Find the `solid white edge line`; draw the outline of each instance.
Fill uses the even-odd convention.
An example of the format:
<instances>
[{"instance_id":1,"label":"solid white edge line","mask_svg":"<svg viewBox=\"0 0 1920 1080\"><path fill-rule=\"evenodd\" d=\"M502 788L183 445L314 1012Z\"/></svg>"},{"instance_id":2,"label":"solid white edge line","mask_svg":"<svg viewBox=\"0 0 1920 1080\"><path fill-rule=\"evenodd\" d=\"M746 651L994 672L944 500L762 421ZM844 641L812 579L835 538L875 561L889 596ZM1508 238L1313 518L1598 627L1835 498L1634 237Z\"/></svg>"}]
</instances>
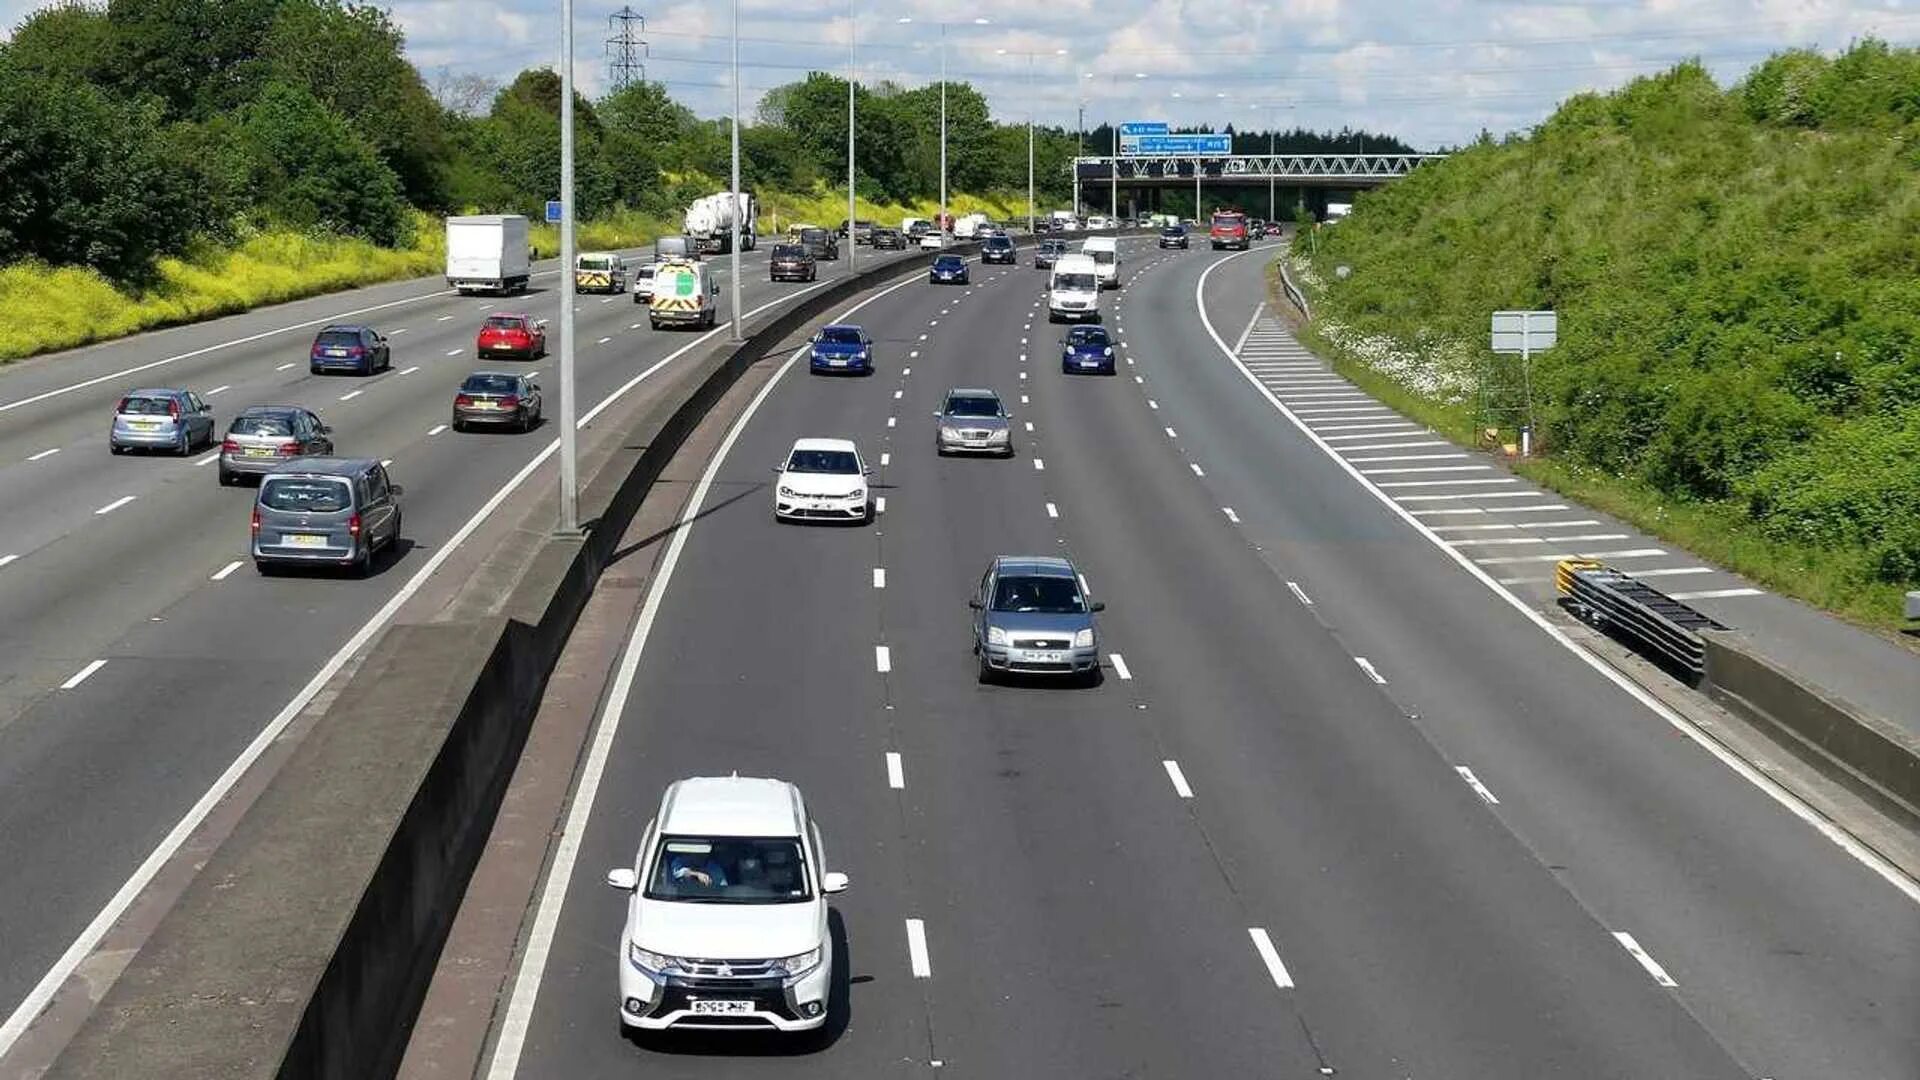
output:
<instances>
[{"instance_id":1,"label":"solid white edge line","mask_svg":"<svg viewBox=\"0 0 1920 1080\"><path fill-rule=\"evenodd\" d=\"M1612 935L1621 946L1642 966L1658 985L1668 988L1677 988L1678 984L1666 971L1629 933L1615 931Z\"/></svg>"},{"instance_id":2,"label":"solid white edge line","mask_svg":"<svg viewBox=\"0 0 1920 1080\"><path fill-rule=\"evenodd\" d=\"M908 943L911 973L916 978L929 978L931 974L930 960L923 920L916 918L907 918L905 922Z\"/></svg>"},{"instance_id":3,"label":"solid white edge line","mask_svg":"<svg viewBox=\"0 0 1920 1080\"><path fill-rule=\"evenodd\" d=\"M905 784L903 762L901 754L897 752L885 752L885 763L888 777L889 789L904 790Z\"/></svg>"},{"instance_id":4,"label":"solid white edge line","mask_svg":"<svg viewBox=\"0 0 1920 1080\"><path fill-rule=\"evenodd\" d=\"M1190 799L1194 797L1193 792L1177 761L1170 759L1161 762L1178 796L1184 799Z\"/></svg>"},{"instance_id":5,"label":"solid white edge line","mask_svg":"<svg viewBox=\"0 0 1920 1080\"><path fill-rule=\"evenodd\" d=\"M641 658L667 588L706 497L733 445L773 390L808 350L804 345L794 351L757 392L723 438L694 489L653 578L617 670L576 785L566 822L548 867L526 944L499 1026L499 1034L486 1075L489 1080L507 1080L516 1074L546 966L581 842ZM915 274L845 310L832 321L840 321L893 292L922 280ZM693 348L715 334L726 332L724 326L699 337L685 348Z\"/></svg>"},{"instance_id":6,"label":"solid white edge line","mask_svg":"<svg viewBox=\"0 0 1920 1080\"><path fill-rule=\"evenodd\" d=\"M1291 976L1281 959L1267 931L1261 927L1249 928L1249 935L1257 952L1277 987L1283 990L1293 989L1295 985Z\"/></svg>"},{"instance_id":7,"label":"solid white edge line","mask_svg":"<svg viewBox=\"0 0 1920 1080\"><path fill-rule=\"evenodd\" d=\"M1556 627L1518 595L1503 586L1465 554L1455 550L1345 460L1235 358L1213 326L1204 302L1204 287L1213 270L1248 253L1242 252L1219 259L1199 275L1193 295L1202 326L1214 343L1268 402L1368 493L1539 630L1733 771L1916 903L1920 903L1920 883L1838 826L1795 794L1761 772Z\"/></svg>"},{"instance_id":8,"label":"solid white edge line","mask_svg":"<svg viewBox=\"0 0 1920 1080\"><path fill-rule=\"evenodd\" d=\"M251 741L169 831L0 1025L0 1060L5 1057L62 986L152 880L246 772L340 669L384 628L427 579L531 475L559 449L557 436L479 508L375 614L319 669L313 677ZM722 326L699 336L617 388L576 423L580 428L655 371L727 330ZM808 290L796 290L746 313L746 319L788 302Z\"/></svg>"},{"instance_id":9,"label":"solid white edge line","mask_svg":"<svg viewBox=\"0 0 1920 1080\"><path fill-rule=\"evenodd\" d=\"M89 662L73 675L58 686L60 690L71 690L79 686L108 663L106 659L96 659Z\"/></svg>"},{"instance_id":10,"label":"solid white edge line","mask_svg":"<svg viewBox=\"0 0 1920 1080\"><path fill-rule=\"evenodd\" d=\"M1498 805L1500 800L1479 780L1470 767L1463 765L1455 767L1456 771L1483 801L1491 805Z\"/></svg>"},{"instance_id":11,"label":"solid white edge line","mask_svg":"<svg viewBox=\"0 0 1920 1080\"><path fill-rule=\"evenodd\" d=\"M1120 679L1125 680L1132 680L1132 673L1120 653L1109 653L1110 661Z\"/></svg>"},{"instance_id":12,"label":"solid white edge line","mask_svg":"<svg viewBox=\"0 0 1920 1080\"><path fill-rule=\"evenodd\" d=\"M243 560L233 560L210 576L210 581L219 582L229 576L243 565Z\"/></svg>"}]
</instances>

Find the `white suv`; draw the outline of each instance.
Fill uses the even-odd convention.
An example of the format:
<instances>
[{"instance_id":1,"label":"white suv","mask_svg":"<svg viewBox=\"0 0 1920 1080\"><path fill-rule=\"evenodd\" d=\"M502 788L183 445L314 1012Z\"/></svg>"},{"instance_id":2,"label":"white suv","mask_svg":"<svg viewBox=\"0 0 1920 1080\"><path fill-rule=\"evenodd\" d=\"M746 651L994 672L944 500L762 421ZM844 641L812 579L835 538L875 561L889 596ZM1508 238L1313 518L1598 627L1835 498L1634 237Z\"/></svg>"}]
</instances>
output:
<instances>
[{"instance_id":1,"label":"white suv","mask_svg":"<svg viewBox=\"0 0 1920 1080\"><path fill-rule=\"evenodd\" d=\"M782 780L734 777L681 779L667 788L657 815L644 832L634 866L609 870L607 884L631 893L619 962L620 1020L630 1028L657 1030L667 1028L802 1031L820 1027L826 1020L835 959L825 896L843 891L849 883L845 874L825 871L820 836L797 787Z\"/></svg>"}]
</instances>

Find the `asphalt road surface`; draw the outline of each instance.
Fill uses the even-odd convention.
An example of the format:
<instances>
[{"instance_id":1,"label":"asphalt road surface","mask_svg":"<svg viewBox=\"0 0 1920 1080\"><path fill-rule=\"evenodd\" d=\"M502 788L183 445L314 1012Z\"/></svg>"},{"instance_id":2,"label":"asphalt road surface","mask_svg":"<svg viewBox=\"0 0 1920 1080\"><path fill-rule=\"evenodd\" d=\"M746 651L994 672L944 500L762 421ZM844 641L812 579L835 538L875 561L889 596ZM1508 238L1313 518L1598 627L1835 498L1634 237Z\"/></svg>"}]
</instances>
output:
<instances>
[{"instance_id":1,"label":"asphalt road surface","mask_svg":"<svg viewBox=\"0 0 1920 1080\"><path fill-rule=\"evenodd\" d=\"M878 374L853 381L786 371L725 453L664 589L608 752L586 767L597 786L560 909L543 909L532 930L546 961L509 1004L493 1076L1440 1077L1886 1078L1920 1077L1920 907L1497 596L1365 490L1256 392L1206 331L1202 310L1229 348L1257 310L1265 257L1128 248L1127 290L1102 302L1126 343L1117 377L1062 376L1035 269L976 268L972 288L906 285L857 313L877 342ZM621 1038L615 987L625 896L606 887L674 778L735 772L797 781L824 831L828 866L853 878L835 904L840 973L832 1020L820 1038ZM1100 601L1105 668L1099 687L977 684L964 601L994 554L1068 554ZM771 520L768 468L801 436L850 436L874 463L885 508L871 527L786 527ZM1011 461L935 457L931 412L951 385L994 386L1012 405L1018 452ZM910 952L908 920L925 928L925 957Z\"/></svg>"},{"instance_id":2,"label":"asphalt road surface","mask_svg":"<svg viewBox=\"0 0 1920 1080\"><path fill-rule=\"evenodd\" d=\"M547 271L524 297L456 297L433 281L380 286L130 339L0 369L0 683L0 942L0 1020L5 1018L232 760L446 541L557 436L557 277ZM404 486L405 541L365 581L325 574L261 578L246 561L252 487L219 488L210 449L186 459L165 454L110 456L105 439L113 404L125 390L158 386L191 387L213 404L220 427L249 403L295 403L317 410L334 428L337 453L390 459L393 478ZM576 369L581 414L699 334L648 328L644 309L624 295L578 297ZM548 421L532 435L447 430L454 390L465 374L482 369L538 371ZM308 375L307 349L320 324L366 320L391 338L393 370L371 377ZM491 311L522 311L550 320L550 356L532 361L474 358L473 343L482 318ZM809 286L766 282L766 248L743 255L743 307L748 311L808 292ZM824 263L822 284L845 267Z\"/></svg>"}]
</instances>

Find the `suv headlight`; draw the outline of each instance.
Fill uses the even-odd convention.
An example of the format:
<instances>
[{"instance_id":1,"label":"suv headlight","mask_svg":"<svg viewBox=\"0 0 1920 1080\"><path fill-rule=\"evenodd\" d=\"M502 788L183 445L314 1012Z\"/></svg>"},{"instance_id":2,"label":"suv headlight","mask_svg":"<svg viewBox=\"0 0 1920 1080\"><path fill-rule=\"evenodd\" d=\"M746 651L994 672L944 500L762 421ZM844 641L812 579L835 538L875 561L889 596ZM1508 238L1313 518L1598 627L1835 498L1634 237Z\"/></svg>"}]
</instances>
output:
<instances>
[{"instance_id":1,"label":"suv headlight","mask_svg":"<svg viewBox=\"0 0 1920 1080\"><path fill-rule=\"evenodd\" d=\"M1073 639L1073 648L1091 648L1094 644L1094 630L1090 627L1077 631Z\"/></svg>"},{"instance_id":2,"label":"suv headlight","mask_svg":"<svg viewBox=\"0 0 1920 1080\"><path fill-rule=\"evenodd\" d=\"M796 980L811 972L820 965L824 949L817 947L804 953L771 961L767 964L769 974L781 975L790 980Z\"/></svg>"},{"instance_id":3,"label":"suv headlight","mask_svg":"<svg viewBox=\"0 0 1920 1080\"><path fill-rule=\"evenodd\" d=\"M996 645L1005 646L1009 644L1009 638L1007 633L1003 628L996 626L989 626L987 636L987 640L990 645Z\"/></svg>"},{"instance_id":4,"label":"suv headlight","mask_svg":"<svg viewBox=\"0 0 1920 1080\"><path fill-rule=\"evenodd\" d=\"M678 971L680 967L678 958L645 950L630 940L628 952L629 961L637 969L651 976Z\"/></svg>"}]
</instances>

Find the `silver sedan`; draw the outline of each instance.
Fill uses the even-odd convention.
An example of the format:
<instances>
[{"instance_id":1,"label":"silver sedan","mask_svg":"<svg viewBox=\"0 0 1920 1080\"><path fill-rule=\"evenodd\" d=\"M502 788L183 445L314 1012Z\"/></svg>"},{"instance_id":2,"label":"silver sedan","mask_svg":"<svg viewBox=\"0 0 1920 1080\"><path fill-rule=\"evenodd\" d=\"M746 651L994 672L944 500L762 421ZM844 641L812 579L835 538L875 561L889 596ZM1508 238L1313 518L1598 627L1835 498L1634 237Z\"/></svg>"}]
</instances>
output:
<instances>
[{"instance_id":1,"label":"silver sedan","mask_svg":"<svg viewBox=\"0 0 1920 1080\"><path fill-rule=\"evenodd\" d=\"M935 444L937 454L971 453L1013 457L1014 449L1011 421L1012 417L995 391L982 388L954 388L947 392L940 410L934 414L937 422Z\"/></svg>"}]
</instances>

